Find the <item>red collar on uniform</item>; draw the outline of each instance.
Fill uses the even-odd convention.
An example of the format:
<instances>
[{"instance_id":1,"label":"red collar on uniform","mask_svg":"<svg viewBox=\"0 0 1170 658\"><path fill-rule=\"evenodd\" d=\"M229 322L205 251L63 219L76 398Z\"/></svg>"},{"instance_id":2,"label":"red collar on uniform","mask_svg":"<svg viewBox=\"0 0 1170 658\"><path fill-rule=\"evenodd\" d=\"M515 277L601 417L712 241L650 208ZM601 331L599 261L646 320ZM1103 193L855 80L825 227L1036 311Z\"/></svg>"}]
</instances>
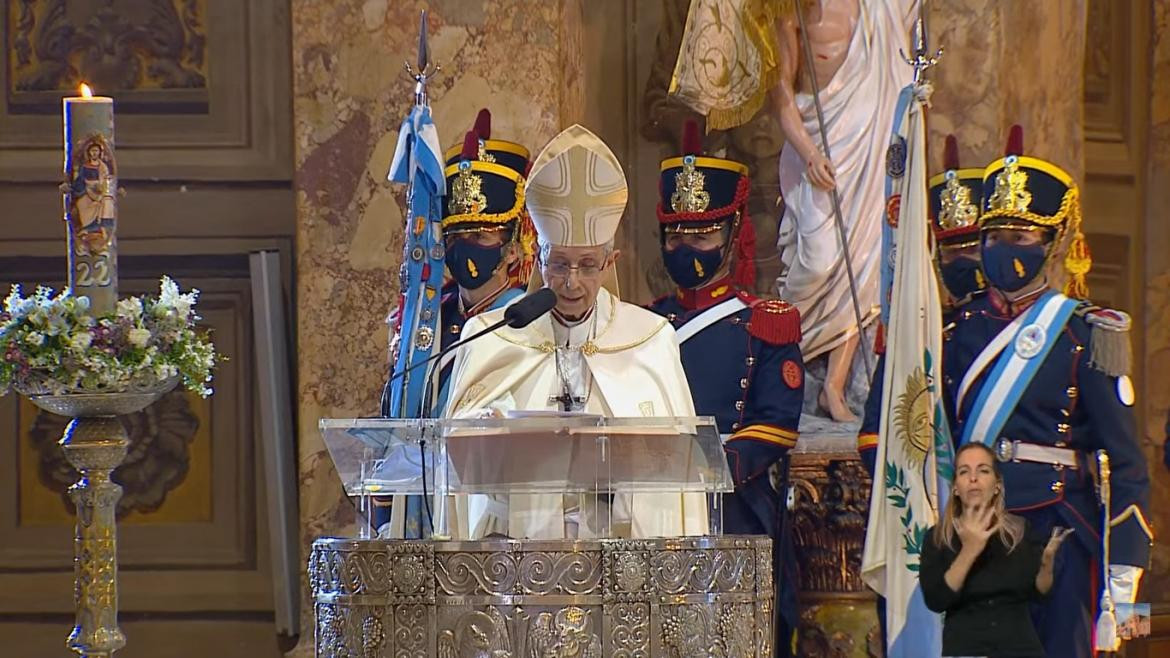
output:
<instances>
[{"instance_id":1,"label":"red collar on uniform","mask_svg":"<svg viewBox=\"0 0 1170 658\"><path fill-rule=\"evenodd\" d=\"M688 310L699 310L707 308L725 300L738 293L729 275L696 289L678 289L676 296L682 306Z\"/></svg>"},{"instance_id":2,"label":"red collar on uniform","mask_svg":"<svg viewBox=\"0 0 1170 658\"><path fill-rule=\"evenodd\" d=\"M1013 302L1008 299L1003 292L993 287L989 289L989 298L994 308L1003 316L1013 319L1028 309L1038 300L1041 295L1049 289L1048 287L1042 287Z\"/></svg>"}]
</instances>

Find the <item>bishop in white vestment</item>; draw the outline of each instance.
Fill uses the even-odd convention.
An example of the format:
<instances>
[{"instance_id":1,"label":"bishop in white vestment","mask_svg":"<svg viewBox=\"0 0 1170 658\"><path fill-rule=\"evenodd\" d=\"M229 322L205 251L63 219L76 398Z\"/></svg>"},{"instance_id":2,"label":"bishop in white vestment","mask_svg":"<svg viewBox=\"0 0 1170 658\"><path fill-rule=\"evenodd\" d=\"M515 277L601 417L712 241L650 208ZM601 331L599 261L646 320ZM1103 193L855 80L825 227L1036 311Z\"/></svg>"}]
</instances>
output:
<instances>
[{"instance_id":1,"label":"bishop in white vestment","mask_svg":"<svg viewBox=\"0 0 1170 658\"><path fill-rule=\"evenodd\" d=\"M664 318L621 300L609 288L616 289L614 237L626 205L628 187L621 167L611 150L589 130L575 124L553 139L534 162L525 190L527 206L539 236L538 280L557 293L557 308L522 329L503 328L458 350L446 417L472 417L518 410L585 412L611 417L693 417L694 408L672 327ZM492 531L519 538L583 538L597 533L591 510L572 511L562 495L511 495L507 500L472 497L465 537L478 538ZM631 537L701 534L707 530L706 498L701 494L619 494L614 503L615 525L628 523ZM462 330L465 338L502 319L503 309L473 317Z\"/></svg>"}]
</instances>

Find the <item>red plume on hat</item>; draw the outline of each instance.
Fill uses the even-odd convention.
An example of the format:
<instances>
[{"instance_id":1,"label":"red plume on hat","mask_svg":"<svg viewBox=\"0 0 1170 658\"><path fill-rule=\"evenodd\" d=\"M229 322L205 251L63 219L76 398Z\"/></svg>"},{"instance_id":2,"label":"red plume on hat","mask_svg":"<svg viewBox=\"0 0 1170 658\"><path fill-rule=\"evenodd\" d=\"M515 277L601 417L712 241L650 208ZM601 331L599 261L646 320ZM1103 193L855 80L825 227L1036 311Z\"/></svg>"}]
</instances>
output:
<instances>
[{"instance_id":1,"label":"red plume on hat","mask_svg":"<svg viewBox=\"0 0 1170 658\"><path fill-rule=\"evenodd\" d=\"M959 169L960 165L957 140L953 134L948 134L945 139L944 154L944 170L955 170Z\"/></svg>"},{"instance_id":2,"label":"red plume on hat","mask_svg":"<svg viewBox=\"0 0 1170 658\"><path fill-rule=\"evenodd\" d=\"M702 151L702 139L700 134L698 122L693 119L689 119L685 122L682 140L682 155L700 155Z\"/></svg>"},{"instance_id":3,"label":"red plume on hat","mask_svg":"<svg viewBox=\"0 0 1170 658\"><path fill-rule=\"evenodd\" d=\"M483 108L478 113L475 121L473 130L477 135L479 139L486 140L490 139L491 133L491 113L487 108Z\"/></svg>"},{"instance_id":4,"label":"red plume on hat","mask_svg":"<svg viewBox=\"0 0 1170 658\"><path fill-rule=\"evenodd\" d=\"M1010 129L1009 135L1005 149L1005 157L1013 155L1018 156L1022 156L1024 151L1023 146L1023 134L1022 127L1018 124L1013 124Z\"/></svg>"},{"instance_id":5,"label":"red plume on hat","mask_svg":"<svg viewBox=\"0 0 1170 658\"><path fill-rule=\"evenodd\" d=\"M479 147L479 138L476 130L471 130L466 133L463 145L461 156L461 160L476 160L478 155Z\"/></svg>"}]
</instances>

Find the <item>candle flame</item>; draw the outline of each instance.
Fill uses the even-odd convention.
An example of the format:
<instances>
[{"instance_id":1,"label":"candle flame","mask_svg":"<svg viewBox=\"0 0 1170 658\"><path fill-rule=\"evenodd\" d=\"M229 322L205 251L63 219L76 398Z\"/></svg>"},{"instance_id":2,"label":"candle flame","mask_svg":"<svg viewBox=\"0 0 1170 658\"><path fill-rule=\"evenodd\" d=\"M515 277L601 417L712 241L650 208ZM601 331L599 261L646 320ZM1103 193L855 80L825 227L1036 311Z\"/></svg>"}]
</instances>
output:
<instances>
[{"instance_id":1,"label":"candle flame","mask_svg":"<svg viewBox=\"0 0 1170 658\"><path fill-rule=\"evenodd\" d=\"M93 94L92 90L89 85L85 83L81 83L79 87L79 91L84 98L92 98Z\"/></svg>"}]
</instances>

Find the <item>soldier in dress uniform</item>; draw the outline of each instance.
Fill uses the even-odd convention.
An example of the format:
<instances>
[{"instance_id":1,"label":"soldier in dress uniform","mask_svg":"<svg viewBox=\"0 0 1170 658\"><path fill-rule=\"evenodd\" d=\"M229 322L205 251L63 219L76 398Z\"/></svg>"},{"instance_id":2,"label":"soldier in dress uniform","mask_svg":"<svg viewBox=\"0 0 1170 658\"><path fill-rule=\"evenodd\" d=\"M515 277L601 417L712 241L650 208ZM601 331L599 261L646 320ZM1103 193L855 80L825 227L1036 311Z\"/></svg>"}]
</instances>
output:
<instances>
[{"instance_id":1,"label":"soldier in dress uniform","mask_svg":"<svg viewBox=\"0 0 1170 658\"><path fill-rule=\"evenodd\" d=\"M702 155L697 125L688 121L681 156L662 161L658 214L665 267L679 290L654 302L648 308L668 318L677 331L681 355L697 414L715 416L720 432L726 437L725 449L737 491L724 497L724 532L739 534L767 534L773 538L777 587L776 655L788 656L796 623L796 572L792 540L786 524L788 452L796 443L803 396L804 368L799 346L800 326L798 310L783 301L759 299L745 291L754 285L754 230L746 211L750 186L747 167L740 163ZM768 474L773 465L778 466L783 493L777 493Z\"/></svg>"},{"instance_id":2,"label":"soldier in dress uniform","mask_svg":"<svg viewBox=\"0 0 1170 658\"><path fill-rule=\"evenodd\" d=\"M452 146L444 153L447 188L442 224L446 265L452 281L442 290L440 348L445 349L458 339L466 321L480 312L502 308L525 293L535 258L535 231L524 207L523 185L529 164L529 151L518 143L491 138L491 115L487 109L481 109L474 126L461 143ZM432 409L441 409L445 400L452 358L443 358L438 376L440 392L432 404ZM383 415L392 415L388 409L383 408Z\"/></svg>"},{"instance_id":3,"label":"soldier in dress uniform","mask_svg":"<svg viewBox=\"0 0 1170 658\"><path fill-rule=\"evenodd\" d=\"M929 181L928 200L931 225L937 246L935 262L937 273L946 293L943 314L944 341L950 341L957 312L987 283L980 268L979 251L979 215L981 208L983 168L960 168L957 141L954 135L947 135L944 152L944 172L933 176ZM857 440L857 447L861 460L871 479L875 476L875 465L881 419L880 415L884 385L884 326L880 326L874 348L879 357L866 401ZM881 633L883 652L886 646L885 598L878 596L877 611ZM898 209L896 202L888 207L888 222L897 223Z\"/></svg>"},{"instance_id":4,"label":"soldier in dress uniform","mask_svg":"<svg viewBox=\"0 0 1170 658\"><path fill-rule=\"evenodd\" d=\"M487 109L481 109L472 131L467 132L463 141L444 152L447 191L441 225L444 238L444 259L452 280L443 290L440 308L440 348L445 349L459 339L464 323L479 313L504 307L524 294L532 271L535 255L536 234L524 204L524 183L529 164L529 152L521 144L491 138L491 115ZM408 539L421 536L421 499L413 496L404 499L406 508L402 531ZM436 395L429 408L442 409L446 400L454 353L440 360ZM376 498L374 527L383 528L391 521L389 498ZM382 398L382 416L395 416L389 406L389 387L388 383ZM397 354L396 335L391 340L390 354Z\"/></svg>"},{"instance_id":5,"label":"soldier in dress uniform","mask_svg":"<svg viewBox=\"0 0 1170 658\"><path fill-rule=\"evenodd\" d=\"M1053 589L1042 603L1033 604L1033 618L1048 656L1075 658L1092 656L1095 606L1106 585L1114 603L1134 603L1141 575L1149 560L1152 534L1146 520L1149 492L1146 462L1137 441L1133 387L1129 377L1129 317L1123 312L1101 308L1085 300L1084 277L1091 263L1080 227L1081 219L1077 185L1067 173L1050 162L1022 155L1022 132L1015 126L1004 158L992 162L984 172L983 212L980 218L982 267L990 286L962 309L944 353L944 379L952 416L952 432L960 444L976 440L992 447L1002 462L1007 510L1023 516L1035 532L1048 536L1057 527L1073 527L1075 540L1066 542L1056 557ZM1094 478L1097 451L1106 450L1113 469L1108 509L1101 509ZM1063 265L1070 278L1066 296L1051 289L1045 273L1068 245ZM1105 518L1110 527L1108 554L1101 542ZM1107 569L1099 563L1107 553Z\"/></svg>"}]
</instances>

